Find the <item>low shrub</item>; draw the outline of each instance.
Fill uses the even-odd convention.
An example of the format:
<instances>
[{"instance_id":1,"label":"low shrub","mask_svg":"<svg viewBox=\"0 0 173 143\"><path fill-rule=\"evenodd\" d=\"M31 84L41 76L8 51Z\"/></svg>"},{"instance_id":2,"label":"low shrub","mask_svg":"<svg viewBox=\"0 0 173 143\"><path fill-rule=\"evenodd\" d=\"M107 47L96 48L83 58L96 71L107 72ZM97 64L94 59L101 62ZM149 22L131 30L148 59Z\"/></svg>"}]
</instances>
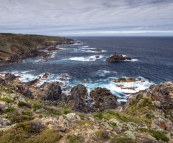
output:
<instances>
[{"instance_id":1,"label":"low shrub","mask_svg":"<svg viewBox=\"0 0 173 143\"><path fill-rule=\"evenodd\" d=\"M101 120L102 118L103 120L103 114L100 112L96 114L95 113L94 118L97 118Z\"/></svg>"},{"instance_id":2,"label":"low shrub","mask_svg":"<svg viewBox=\"0 0 173 143\"><path fill-rule=\"evenodd\" d=\"M118 138L113 138L111 139L111 143L134 143L136 142L132 140L132 139L124 137L116 137Z\"/></svg>"},{"instance_id":3,"label":"low shrub","mask_svg":"<svg viewBox=\"0 0 173 143\"><path fill-rule=\"evenodd\" d=\"M64 114L67 114L71 112L71 110L69 109L65 109L64 112Z\"/></svg>"},{"instance_id":4,"label":"low shrub","mask_svg":"<svg viewBox=\"0 0 173 143\"><path fill-rule=\"evenodd\" d=\"M34 104L33 108L34 110L35 111L42 108L43 107L39 104Z\"/></svg>"},{"instance_id":5,"label":"low shrub","mask_svg":"<svg viewBox=\"0 0 173 143\"><path fill-rule=\"evenodd\" d=\"M83 137L81 136L71 135L67 135L66 139L68 140L68 143L81 143L83 141Z\"/></svg>"},{"instance_id":6,"label":"low shrub","mask_svg":"<svg viewBox=\"0 0 173 143\"><path fill-rule=\"evenodd\" d=\"M152 130L151 133L152 136L158 140L161 140L165 142L169 142L169 138L164 135L165 134L159 131L156 131Z\"/></svg>"},{"instance_id":7,"label":"low shrub","mask_svg":"<svg viewBox=\"0 0 173 143\"><path fill-rule=\"evenodd\" d=\"M9 113L13 113L15 109L14 107L11 107L4 110L6 111L4 112Z\"/></svg>"}]
</instances>

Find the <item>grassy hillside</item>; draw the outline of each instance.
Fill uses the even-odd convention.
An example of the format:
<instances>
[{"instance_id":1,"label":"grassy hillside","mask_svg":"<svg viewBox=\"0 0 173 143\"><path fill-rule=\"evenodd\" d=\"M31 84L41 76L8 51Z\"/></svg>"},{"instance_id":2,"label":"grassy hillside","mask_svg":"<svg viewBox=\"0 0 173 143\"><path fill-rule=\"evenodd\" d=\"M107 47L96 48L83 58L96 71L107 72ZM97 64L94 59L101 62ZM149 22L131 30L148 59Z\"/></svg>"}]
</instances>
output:
<instances>
[{"instance_id":1,"label":"grassy hillside","mask_svg":"<svg viewBox=\"0 0 173 143\"><path fill-rule=\"evenodd\" d=\"M62 37L54 36L50 36L32 35L15 34L5 33L1 33L0 36L0 60L8 60L12 55L17 54L23 54L32 50L45 48L45 47L53 45L54 46L60 44L66 43L70 43L71 40L70 39L66 39Z\"/></svg>"}]
</instances>

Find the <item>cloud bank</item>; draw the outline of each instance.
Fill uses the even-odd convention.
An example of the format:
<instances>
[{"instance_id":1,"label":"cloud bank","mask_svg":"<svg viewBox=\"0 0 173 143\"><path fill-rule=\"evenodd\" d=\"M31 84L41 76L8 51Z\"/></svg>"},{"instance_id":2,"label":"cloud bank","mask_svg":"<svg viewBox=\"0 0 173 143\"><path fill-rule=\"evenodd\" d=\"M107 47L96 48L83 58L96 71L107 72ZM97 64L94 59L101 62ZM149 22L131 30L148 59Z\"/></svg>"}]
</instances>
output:
<instances>
[{"instance_id":1,"label":"cloud bank","mask_svg":"<svg viewBox=\"0 0 173 143\"><path fill-rule=\"evenodd\" d=\"M56 35L66 35L64 36L73 35L157 35L162 35L173 36L173 17L172 13L173 9L173 0L106 0L73 0L30 0L31 1L24 0L0 0L0 32L7 32L24 33L33 34Z\"/></svg>"}]
</instances>

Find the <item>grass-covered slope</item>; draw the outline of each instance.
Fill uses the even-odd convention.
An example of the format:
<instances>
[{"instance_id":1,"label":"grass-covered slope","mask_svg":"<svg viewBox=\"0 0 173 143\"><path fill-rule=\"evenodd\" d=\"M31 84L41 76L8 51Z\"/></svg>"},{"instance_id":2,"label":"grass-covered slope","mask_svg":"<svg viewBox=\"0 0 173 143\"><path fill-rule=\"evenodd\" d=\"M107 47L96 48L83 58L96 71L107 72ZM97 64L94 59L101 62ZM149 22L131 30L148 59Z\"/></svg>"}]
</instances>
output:
<instances>
[{"instance_id":1,"label":"grass-covered slope","mask_svg":"<svg viewBox=\"0 0 173 143\"><path fill-rule=\"evenodd\" d=\"M0 61L9 60L11 56L16 55L20 56L33 50L42 49L49 48L47 47L54 46L65 43L70 44L72 40L61 37L55 36L50 36L32 35L15 34L5 33L1 33L0 36Z\"/></svg>"}]
</instances>

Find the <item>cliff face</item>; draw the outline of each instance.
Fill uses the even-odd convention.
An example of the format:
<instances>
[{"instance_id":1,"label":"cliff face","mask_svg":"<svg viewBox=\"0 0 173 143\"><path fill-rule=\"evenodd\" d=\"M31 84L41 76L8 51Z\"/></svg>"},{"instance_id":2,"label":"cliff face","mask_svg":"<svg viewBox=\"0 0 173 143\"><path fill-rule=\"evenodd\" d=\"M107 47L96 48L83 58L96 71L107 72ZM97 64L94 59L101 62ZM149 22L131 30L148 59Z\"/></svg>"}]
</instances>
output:
<instances>
[{"instance_id":1,"label":"cliff face","mask_svg":"<svg viewBox=\"0 0 173 143\"><path fill-rule=\"evenodd\" d=\"M0 34L0 64L6 63L6 64L19 61L23 59L32 58L38 56L46 56L46 54L42 52L37 51L40 50L45 49L49 50L49 48L54 48L57 46L55 45L66 44L72 44L73 42L73 40L64 38L62 37L45 36L35 35L31 35L13 34Z\"/></svg>"}]
</instances>

